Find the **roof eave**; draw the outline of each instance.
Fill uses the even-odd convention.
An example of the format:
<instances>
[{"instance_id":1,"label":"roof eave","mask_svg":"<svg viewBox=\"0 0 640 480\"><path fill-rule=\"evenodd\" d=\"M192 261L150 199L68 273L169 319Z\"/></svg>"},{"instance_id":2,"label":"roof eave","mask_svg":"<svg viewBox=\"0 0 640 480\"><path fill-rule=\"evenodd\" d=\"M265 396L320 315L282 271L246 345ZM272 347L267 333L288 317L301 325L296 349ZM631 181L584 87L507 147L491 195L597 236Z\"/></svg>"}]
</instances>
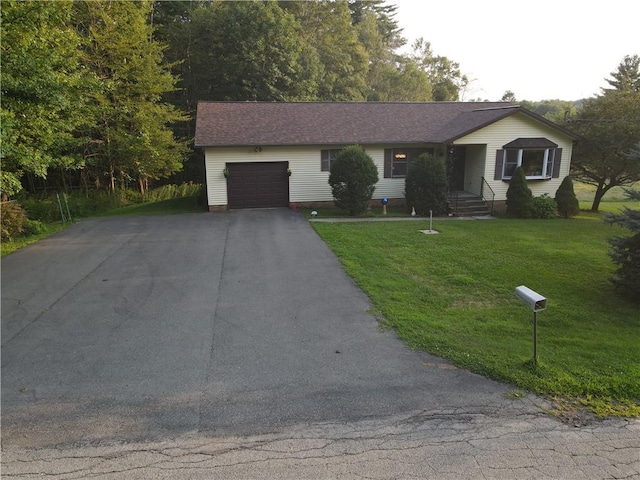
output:
<instances>
[{"instance_id":1,"label":"roof eave","mask_svg":"<svg viewBox=\"0 0 640 480\"><path fill-rule=\"evenodd\" d=\"M516 106L515 108L507 110L506 109L504 114L476 126L461 133L443 140L442 143L451 143L458 139L470 134L487 126L505 118L516 113L522 113L546 125L559 131L571 139L575 142L580 138L577 134L535 113L520 106Z\"/></svg>"}]
</instances>

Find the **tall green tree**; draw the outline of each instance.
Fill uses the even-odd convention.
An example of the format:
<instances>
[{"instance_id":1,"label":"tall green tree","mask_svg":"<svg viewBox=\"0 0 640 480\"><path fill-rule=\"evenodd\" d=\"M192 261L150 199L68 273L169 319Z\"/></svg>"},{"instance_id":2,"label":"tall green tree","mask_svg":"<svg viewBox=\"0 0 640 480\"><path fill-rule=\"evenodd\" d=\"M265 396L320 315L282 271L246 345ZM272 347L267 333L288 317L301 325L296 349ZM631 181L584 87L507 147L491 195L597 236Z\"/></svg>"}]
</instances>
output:
<instances>
[{"instance_id":1,"label":"tall green tree","mask_svg":"<svg viewBox=\"0 0 640 480\"><path fill-rule=\"evenodd\" d=\"M87 133L90 139L85 146L87 169L97 186L101 184L105 175L110 189L125 185L131 181L136 182L143 193L149 180L165 177L180 169L186 152L186 142L175 139L169 125L186 119L174 106L161 102L163 95L175 89L175 81L163 59L163 46L153 38L151 1L125 2L104 0L75 3L78 30L85 39L83 50L84 64L100 81L100 89L92 95L92 127Z\"/></svg>"},{"instance_id":2,"label":"tall green tree","mask_svg":"<svg viewBox=\"0 0 640 480\"><path fill-rule=\"evenodd\" d=\"M82 89L90 83L87 76L80 68L79 37L71 26L72 2L2 1L1 14L2 95L1 116L1 177L0 190L3 196L11 196L22 189L21 179L26 173L45 178L51 167L76 168L81 165L81 159L69 154L77 144L74 133L86 120L84 115L85 99Z\"/></svg>"},{"instance_id":3,"label":"tall green tree","mask_svg":"<svg viewBox=\"0 0 640 480\"><path fill-rule=\"evenodd\" d=\"M598 211L603 196L612 188L618 186L630 186L640 180L640 162L628 154L640 140L640 92L612 90L596 97L585 100L583 106L577 115L571 121L570 128L581 135L573 153L571 167L574 179L596 187L591 210Z\"/></svg>"},{"instance_id":4,"label":"tall green tree","mask_svg":"<svg viewBox=\"0 0 640 480\"><path fill-rule=\"evenodd\" d=\"M310 2L282 2L283 8L294 16L299 24L305 62L308 68L312 68L317 89L316 99L324 101L356 101L365 99L366 81L369 58L365 49L359 40L357 30L352 23L352 15L346 0L331 1L321 0Z\"/></svg>"},{"instance_id":5,"label":"tall green tree","mask_svg":"<svg viewBox=\"0 0 640 480\"><path fill-rule=\"evenodd\" d=\"M620 91L640 92L640 56L636 55L631 56L627 55L618 66L616 70L610 74L613 79L605 79L609 85L613 87L613 90ZM602 88L604 92L610 91L611 89Z\"/></svg>"},{"instance_id":6,"label":"tall green tree","mask_svg":"<svg viewBox=\"0 0 640 480\"><path fill-rule=\"evenodd\" d=\"M459 64L451 60L444 56L434 55L430 43L424 40L424 38L420 38L413 43L413 51L411 58L416 62L420 69L426 73L432 86L434 101L458 101L461 91L465 88L469 82L468 78L460 72Z\"/></svg>"}]
</instances>

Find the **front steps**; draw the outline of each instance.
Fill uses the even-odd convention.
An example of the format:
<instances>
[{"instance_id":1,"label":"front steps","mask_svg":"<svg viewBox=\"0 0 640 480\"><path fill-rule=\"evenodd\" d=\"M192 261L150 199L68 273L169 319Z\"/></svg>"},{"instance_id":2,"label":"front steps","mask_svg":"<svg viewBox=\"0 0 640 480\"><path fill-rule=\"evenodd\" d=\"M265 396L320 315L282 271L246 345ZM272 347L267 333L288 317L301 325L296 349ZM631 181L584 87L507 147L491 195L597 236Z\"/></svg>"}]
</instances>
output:
<instances>
[{"instance_id":1,"label":"front steps","mask_svg":"<svg viewBox=\"0 0 640 480\"><path fill-rule=\"evenodd\" d=\"M449 195L449 212L455 216L487 216L492 214L490 207L486 201L480 196L466 192L451 192Z\"/></svg>"}]
</instances>

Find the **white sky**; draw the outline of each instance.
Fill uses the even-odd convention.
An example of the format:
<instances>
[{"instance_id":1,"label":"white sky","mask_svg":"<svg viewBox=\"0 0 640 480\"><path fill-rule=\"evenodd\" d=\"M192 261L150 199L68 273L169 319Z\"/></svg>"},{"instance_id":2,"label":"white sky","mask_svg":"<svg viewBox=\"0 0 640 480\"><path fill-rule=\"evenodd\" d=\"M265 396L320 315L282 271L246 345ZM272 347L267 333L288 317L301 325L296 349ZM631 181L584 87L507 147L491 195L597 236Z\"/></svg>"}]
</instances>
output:
<instances>
[{"instance_id":1,"label":"white sky","mask_svg":"<svg viewBox=\"0 0 640 480\"><path fill-rule=\"evenodd\" d=\"M420 36L431 43L432 52L459 63L461 72L473 80L463 100L479 98L497 102L508 89L514 92L517 100L538 101L548 99L573 100L591 97L600 93L600 88L608 85L605 80L614 71L626 55L640 54L640 0L581 1L571 0L387 0L387 4L398 6L396 18L409 45Z\"/></svg>"}]
</instances>

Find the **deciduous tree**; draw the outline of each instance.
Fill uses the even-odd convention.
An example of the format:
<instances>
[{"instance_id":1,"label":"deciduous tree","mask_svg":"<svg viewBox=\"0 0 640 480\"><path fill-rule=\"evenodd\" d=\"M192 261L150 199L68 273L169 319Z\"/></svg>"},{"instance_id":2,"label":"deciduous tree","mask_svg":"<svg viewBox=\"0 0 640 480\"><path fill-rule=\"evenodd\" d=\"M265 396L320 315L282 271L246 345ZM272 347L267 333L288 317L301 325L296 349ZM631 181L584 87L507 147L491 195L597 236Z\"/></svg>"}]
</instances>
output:
<instances>
[{"instance_id":1,"label":"deciduous tree","mask_svg":"<svg viewBox=\"0 0 640 480\"><path fill-rule=\"evenodd\" d=\"M151 1L125 2L104 0L75 3L79 31L86 39L83 50L84 63L100 80L100 89L92 95L92 127L88 133L90 140L86 146L87 168L93 170L95 181L99 183L103 174L107 175L109 188L115 189L118 181L123 187L129 181L135 181L143 192L148 180L167 176L180 169L186 150L186 144L174 138L168 125L184 120L184 115L171 105L162 102L163 95L175 89L175 81L163 59L163 46L154 40L151 24L152 5Z\"/></svg>"},{"instance_id":2,"label":"deciduous tree","mask_svg":"<svg viewBox=\"0 0 640 480\"><path fill-rule=\"evenodd\" d=\"M3 196L13 195L22 188L21 179L25 172L45 178L50 167L76 168L81 165L81 160L69 154L76 145L74 131L85 122L84 112L85 100L82 89L90 83L80 68L79 37L71 26L72 2L17 1L2 1L1 43L2 67L1 145L2 144L0 189Z\"/></svg>"},{"instance_id":3,"label":"deciduous tree","mask_svg":"<svg viewBox=\"0 0 640 480\"><path fill-rule=\"evenodd\" d=\"M571 167L574 178L579 181L596 187L591 210L597 212L603 196L612 188L618 186L630 186L640 180L640 162L628 154L640 140L640 92L612 90L596 97L585 100L583 107L571 122L570 128L581 135L573 153Z\"/></svg>"}]
</instances>

